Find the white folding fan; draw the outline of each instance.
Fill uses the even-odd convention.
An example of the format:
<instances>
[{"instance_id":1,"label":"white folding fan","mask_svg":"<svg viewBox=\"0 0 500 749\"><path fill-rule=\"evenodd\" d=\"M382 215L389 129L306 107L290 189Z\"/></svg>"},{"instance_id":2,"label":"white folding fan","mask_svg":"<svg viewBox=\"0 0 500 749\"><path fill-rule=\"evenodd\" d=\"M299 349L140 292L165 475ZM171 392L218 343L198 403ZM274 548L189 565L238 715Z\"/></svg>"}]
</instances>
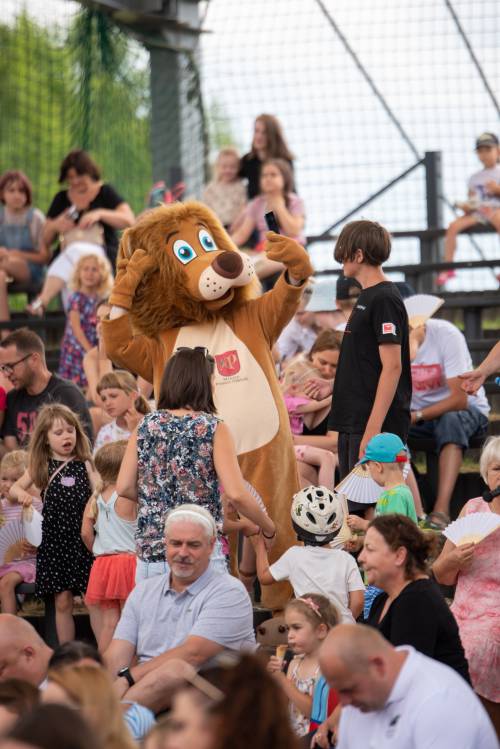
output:
<instances>
[{"instance_id":1,"label":"white folding fan","mask_svg":"<svg viewBox=\"0 0 500 749\"><path fill-rule=\"evenodd\" d=\"M443 535L456 545L460 545L468 543L478 543L491 533L497 530L500 526L500 516L492 512L482 512L478 513L472 513L454 521L444 529Z\"/></svg>"},{"instance_id":2,"label":"white folding fan","mask_svg":"<svg viewBox=\"0 0 500 749\"><path fill-rule=\"evenodd\" d=\"M0 530L0 565L8 564L23 559L25 555L23 544L26 540L22 520L12 520L5 524Z\"/></svg>"},{"instance_id":3,"label":"white folding fan","mask_svg":"<svg viewBox=\"0 0 500 749\"><path fill-rule=\"evenodd\" d=\"M438 309L444 304L444 299L433 295L425 294L417 294L406 298L404 302L408 315L410 327L415 328L425 324L426 321L433 316Z\"/></svg>"},{"instance_id":4,"label":"white folding fan","mask_svg":"<svg viewBox=\"0 0 500 749\"><path fill-rule=\"evenodd\" d=\"M22 518L24 533L27 541L33 546L37 547L41 544L42 538L42 526L43 516L32 506L23 509Z\"/></svg>"},{"instance_id":5,"label":"white folding fan","mask_svg":"<svg viewBox=\"0 0 500 749\"><path fill-rule=\"evenodd\" d=\"M374 504L380 496L383 490L371 477L368 468L365 464L358 464L335 488L336 492L345 494L348 500L364 504Z\"/></svg>"}]
</instances>

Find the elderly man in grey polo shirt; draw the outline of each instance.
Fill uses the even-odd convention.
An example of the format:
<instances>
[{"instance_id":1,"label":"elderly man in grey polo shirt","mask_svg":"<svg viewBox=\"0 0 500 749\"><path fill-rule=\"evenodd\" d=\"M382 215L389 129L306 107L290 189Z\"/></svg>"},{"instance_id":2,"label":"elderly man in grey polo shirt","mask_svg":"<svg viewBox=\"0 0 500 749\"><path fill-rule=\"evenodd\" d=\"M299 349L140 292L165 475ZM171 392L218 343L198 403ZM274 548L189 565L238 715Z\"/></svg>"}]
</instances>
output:
<instances>
[{"instance_id":1,"label":"elderly man in grey polo shirt","mask_svg":"<svg viewBox=\"0 0 500 749\"><path fill-rule=\"evenodd\" d=\"M186 504L176 508L167 515L165 526L166 555L171 573L141 581L131 593L126 603L112 641L105 654L105 660L111 673L117 677L116 689L120 696L141 702L144 692L148 691L148 703L152 702L150 690L159 689L162 699L157 708L162 707L169 676L168 662L175 658L184 660L196 667L226 648L234 650L255 650L255 641L251 601L242 583L232 576L211 570L209 562L216 538L216 528L214 520L208 511L199 506ZM130 667L136 656L139 664Z\"/></svg>"}]
</instances>

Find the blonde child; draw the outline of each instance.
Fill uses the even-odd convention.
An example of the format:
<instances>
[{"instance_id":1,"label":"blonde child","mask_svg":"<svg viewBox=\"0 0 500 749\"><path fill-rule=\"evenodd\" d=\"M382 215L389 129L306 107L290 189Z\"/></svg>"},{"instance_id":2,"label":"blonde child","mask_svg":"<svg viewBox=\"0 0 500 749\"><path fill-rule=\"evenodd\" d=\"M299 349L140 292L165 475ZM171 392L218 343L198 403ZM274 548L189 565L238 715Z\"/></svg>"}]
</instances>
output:
<instances>
[{"instance_id":1,"label":"blonde child","mask_svg":"<svg viewBox=\"0 0 500 749\"><path fill-rule=\"evenodd\" d=\"M130 438L131 434L143 416L150 412L149 404L139 391L137 382L133 375L124 370L115 370L102 376L97 386L97 393L102 403L103 409L112 420L100 428L95 441L94 453L106 443Z\"/></svg>"},{"instance_id":2,"label":"blonde child","mask_svg":"<svg viewBox=\"0 0 500 749\"><path fill-rule=\"evenodd\" d=\"M274 675L288 699L291 723L297 735L302 736L308 734L315 684L320 676L318 657L319 649L331 628L339 623L338 615L334 606L326 597L313 593L308 593L289 602L285 609L285 621L288 628L288 645L294 653L286 674L283 672L284 660L277 656L271 656L267 669Z\"/></svg>"},{"instance_id":3,"label":"blonde child","mask_svg":"<svg viewBox=\"0 0 500 749\"><path fill-rule=\"evenodd\" d=\"M89 441L76 414L62 404L45 405L40 411L30 443L28 468L10 490L10 495L25 507L30 507L34 501L28 490L33 483L42 493L43 507L42 540L38 548L36 568L36 595L41 598L54 595L55 599L57 635L60 643L75 639L75 629L72 613L74 592L85 593L93 558L82 542L80 535L84 509L92 492L91 481L93 474Z\"/></svg>"},{"instance_id":4,"label":"blonde child","mask_svg":"<svg viewBox=\"0 0 500 749\"><path fill-rule=\"evenodd\" d=\"M32 584L35 580L36 562L36 548L30 546L26 541L26 547L22 558L0 566L0 601L2 613L17 614L17 608L15 592L16 586L23 582ZM20 520L22 516L22 509L17 502L9 497L9 492L14 483L22 476L27 467L28 453L23 450L18 450L5 454L0 464L0 527L5 527L9 522ZM37 510L41 511L41 502L35 498L33 505Z\"/></svg>"},{"instance_id":5,"label":"blonde child","mask_svg":"<svg viewBox=\"0 0 500 749\"><path fill-rule=\"evenodd\" d=\"M62 377L72 381L84 389L88 385L83 366L83 356L97 344L97 317L96 312L99 302L107 296L111 288L112 280L109 262L104 258L93 255L86 255L79 260L75 269L70 286L73 292L68 298L67 307L67 323L61 347L60 361L58 373Z\"/></svg>"},{"instance_id":6,"label":"blonde child","mask_svg":"<svg viewBox=\"0 0 500 749\"><path fill-rule=\"evenodd\" d=\"M87 504L82 523L82 539L95 558L90 575L85 600L91 614L91 622L100 652L104 652L111 641L124 603L135 584L136 561L135 552L135 533L137 529L137 503L119 496L116 491L116 482L127 443L123 440L106 444L95 453L95 466L100 479L91 498Z\"/></svg>"},{"instance_id":7,"label":"blonde child","mask_svg":"<svg viewBox=\"0 0 500 749\"><path fill-rule=\"evenodd\" d=\"M228 147L220 151L214 164L214 179L206 186L202 196L202 201L212 209L225 227L229 229L247 203L247 197L245 183L239 178L240 158L236 148Z\"/></svg>"}]
</instances>

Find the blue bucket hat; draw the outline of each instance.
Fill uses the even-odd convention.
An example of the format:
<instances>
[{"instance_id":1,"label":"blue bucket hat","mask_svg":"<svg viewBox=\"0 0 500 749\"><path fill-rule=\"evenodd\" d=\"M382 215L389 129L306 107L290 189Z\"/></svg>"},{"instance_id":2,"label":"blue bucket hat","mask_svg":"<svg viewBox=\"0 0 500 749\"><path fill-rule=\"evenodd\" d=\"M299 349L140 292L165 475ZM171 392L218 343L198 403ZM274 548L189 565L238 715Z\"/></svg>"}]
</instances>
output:
<instances>
[{"instance_id":1,"label":"blue bucket hat","mask_svg":"<svg viewBox=\"0 0 500 749\"><path fill-rule=\"evenodd\" d=\"M380 433L372 438L367 445L364 457L358 463L366 463L370 461L376 461L382 463L406 463L408 460L408 450L400 438L396 435L392 433Z\"/></svg>"}]
</instances>

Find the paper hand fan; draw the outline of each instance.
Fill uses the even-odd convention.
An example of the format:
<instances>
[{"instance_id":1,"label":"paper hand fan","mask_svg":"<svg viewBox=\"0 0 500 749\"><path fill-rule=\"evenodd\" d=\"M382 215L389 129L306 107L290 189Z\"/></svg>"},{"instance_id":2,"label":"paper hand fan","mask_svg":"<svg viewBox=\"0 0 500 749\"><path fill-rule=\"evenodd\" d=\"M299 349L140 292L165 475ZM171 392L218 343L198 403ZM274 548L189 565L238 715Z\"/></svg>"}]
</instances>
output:
<instances>
[{"instance_id":1,"label":"paper hand fan","mask_svg":"<svg viewBox=\"0 0 500 749\"><path fill-rule=\"evenodd\" d=\"M365 464L359 464L334 488L336 492L345 494L350 501L357 502L363 504L375 504L383 490L371 477L368 469Z\"/></svg>"},{"instance_id":2,"label":"paper hand fan","mask_svg":"<svg viewBox=\"0 0 500 749\"><path fill-rule=\"evenodd\" d=\"M410 327L415 328L425 324L426 321L433 316L438 309L444 304L444 299L433 295L423 294L416 294L405 299L404 302L408 315Z\"/></svg>"},{"instance_id":3,"label":"paper hand fan","mask_svg":"<svg viewBox=\"0 0 500 749\"><path fill-rule=\"evenodd\" d=\"M42 538L42 523L43 517L33 506L23 509L22 515L22 519L25 537L30 544L37 547L41 544Z\"/></svg>"},{"instance_id":4,"label":"paper hand fan","mask_svg":"<svg viewBox=\"0 0 500 749\"><path fill-rule=\"evenodd\" d=\"M332 541L328 544L330 548L343 548L345 543L349 541L354 537L347 523L347 519L349 512L347 502L347 496L342 493L340 494L335 490L343 509L343 523L338 533Z\"/></svg>"},{"instance_id":5,"label":"paper hand fan","mask_svg":"<svg viewBox=\"0 0 500 749\"><path fill-rule=\"evenodd\" d=\"M25 553L23 545L26 541L22 520L12 520L5 524L0 530L0 565L8 564L20 560L30 555Z\"/></svg>"},{"instance_id":6,"label":"paper hand fan","mask_svg":"<svg viewBox=\"0 0 500 749\"><path fill-rule=\"evenodd\" d=\"M479 513L473 513L458 519L447 526L443 531L443 535L456 545L460 545L468 543L479 543L488 535L496 530L500 527L500 516L495 513L489 512L483 512Z\"/></svg>"}]
</instances>

